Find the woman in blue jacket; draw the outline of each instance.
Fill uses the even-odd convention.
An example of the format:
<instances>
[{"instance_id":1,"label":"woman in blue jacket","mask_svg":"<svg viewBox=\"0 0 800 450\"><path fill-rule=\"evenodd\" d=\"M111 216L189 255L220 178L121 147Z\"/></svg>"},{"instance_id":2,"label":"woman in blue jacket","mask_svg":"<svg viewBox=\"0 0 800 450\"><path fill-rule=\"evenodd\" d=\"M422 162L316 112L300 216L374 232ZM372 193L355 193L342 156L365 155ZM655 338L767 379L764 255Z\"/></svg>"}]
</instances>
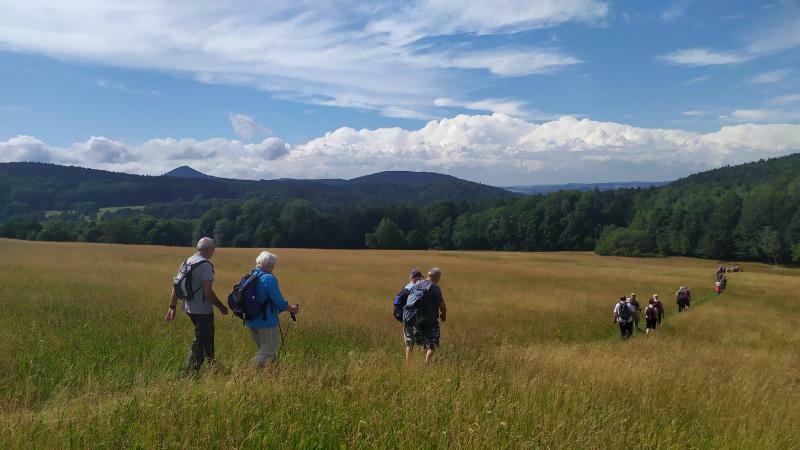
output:
<instances>
[{"instance_id":1,"label":"woman in blue jacket","mask_svg":"<svg viewBox=\"0 0 800 450\"><path fill-rule=\"evenodd\" d=\"M247 320L245 325L249 328L253 340L257 346L258 350L252 361L255 366L262 367L269 363L275 363L281 339L279 328L279 313L287 311L295 315L299 310L299 305L291 306L283 297L279 288L277 279L273 274L278 256L264 250L256 259L256 270L258 274L257 297L261 303L268 302L265 315L256 319Z\"/></svg>"}]
</instances>

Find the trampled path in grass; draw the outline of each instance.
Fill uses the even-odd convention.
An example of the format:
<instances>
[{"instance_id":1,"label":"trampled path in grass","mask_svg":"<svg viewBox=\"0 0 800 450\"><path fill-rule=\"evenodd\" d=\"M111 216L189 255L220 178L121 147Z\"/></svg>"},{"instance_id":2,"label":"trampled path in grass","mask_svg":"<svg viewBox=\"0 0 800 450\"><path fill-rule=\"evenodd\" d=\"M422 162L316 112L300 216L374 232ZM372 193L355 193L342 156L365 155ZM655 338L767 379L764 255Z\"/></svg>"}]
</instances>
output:
<instances>
[{"instance_id":1,"label":"trampled path in grass","mask_svg":"<svg viewBox=\"0 0 800 450\"><path fill-rule=\"evenodd\" d=\"M615 446L674 448L797 448L800 391L799 271L745 263L745 272L730 275L730 290L718 298L700 301L712 287L716 262L678 258L641 259L602 257L587 253L417 252L276 249L279 259L276 272L287 299L303 305L279 368L253 373L246 366L255 349L239 320L216 315L219 368L188 380L179 375L192 335L191 325L182 312L171 326L163 322L171 275L191 249L0 240L0 447L218 448L331 447L607 448ZM402 286L409 268L435 266L443 268L442 286L450 314L442 329L442 348L433 367L423 368L419 359L404 368L400 325L391 316L390 298ZM630 342L620 342L610 314L618 296L636 291L642 300L658 292L668 311L664 325L647 339L638 332ZM220 297L250 268L259 249L219 249L214 259ZM672 296L681 283L691 287L696 299L688 313L678 314Z\"/></svg>"}]
</instances>

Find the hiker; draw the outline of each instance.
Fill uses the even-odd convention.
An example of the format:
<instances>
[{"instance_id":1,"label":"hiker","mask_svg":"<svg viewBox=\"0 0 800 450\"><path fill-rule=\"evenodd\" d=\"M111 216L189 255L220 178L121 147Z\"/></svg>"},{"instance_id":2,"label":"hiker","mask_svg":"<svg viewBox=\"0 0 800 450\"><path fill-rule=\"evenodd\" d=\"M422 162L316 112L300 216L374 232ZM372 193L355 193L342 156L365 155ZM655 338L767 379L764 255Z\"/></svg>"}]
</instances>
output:
<instances>
[{"instance_id":1,"label":"hiker","mask_svg":"<svg viewBox=\"0 0 800 450\"><path fill-rule=\"evenodd\" d=\"M404 333L406 348L406 359L408 363L414 345L420 346L426 351L425 356L426 365L431 362L440 342L440 327L439 318L442 322L446 321L446 307L439 284L442 273L439 268L435 267L428 271L427 279L421 280L414 284L409 294L408 299L403 311Z\"/></svg>"},{"instance_id":2,"label":"hiker","mask_svg":"<svg viewBox=\"0 0 800 450\"><path fill-rule=\"evenodd\" d=\"M256 289L256 300L262 304L262 315L247 319L245 323L257 348L257 352L253 358L252 363L254 367L264 367L267 363L272 364L276 362L279 346L282 345L279 324L279 313L286 311L293 315L299 313L299 305L290 306L280 291L277 278L273 274L277 260L277 256L267 251L262 251L256 259L256 267L252 273L256 278L257 282Z\"/></svg>"},{"instance_id":3,"label":"hiker","mask_svg":"<svg viewBox=\"0 0 800 450\"><path fill-rule=\"evenodd\" d=\"M637 299L637 294L632 292L627 302L634 306L635 310L633 317L633 322L634 326L637 330L642 331L640 327L640 312L641 308L639 303Z\"/></svg>"},{"instance_id":4,"label":"hiker","mask_svg":"<svg viewBox=\"0 0 800 450\"><path fill-rule=\"evenodd\" d=\"M723 274L722 278L720 280L721 285L720 287L723 292L727 287L727 277Z\"/></svg>"},{"instance_id":5,"label":"hiker","mask_svg":"<svg viewBox=\"0 0 800 450\"><path fill-rule=\"evenodd\" d=\"M422 273L416 269L412 269L409 274L409 281L395 297L393 302L394 310L394 316L398 321L403 322L403 309L406 303L409 294L414 285L422 279ZM413 337L407 327L403 324L403 334L405 349L406 360L407 362L410 358L414 343Z\"/></svg>"},{"instance_id":6,"label":"hiker","mask_svg":"<svg viewBox=\"0 0 800 450\"><path fill-rule=\"evenodd\" d=\"M175 316L177 301L180 297L183 301L183 309L194 325L194 340L188 354L185 367L187 371L198 371L207 357L210 365L214 363L214 323L213 306L217 307L224 316L228 313L228 309L218 298L213 289L214 273L214 268L210 260L214 256L216 245L212 238L204 237L197 242L197 253L190 257L182 263L173 281L173 286L166 318L166 322L172 322Z\"/></svg>"},{"instance_id":7,"label":"hiker","mask_svg":"<svg viewBox=\"0 0 800 450\"><path fill-rule=\"evenodd\" d=\"M687 286L680 286L675 295L676 301L678 308L678 313L683 312L684 309L688 308L690 295Z\"/></svg>"},{"instance_id":8,"label":"hiker","mask_svg":"<svg viewBox=\"0 0 800 450\"><path fill-rule=\"evenodd\" d=\"M685 308L689 308L691 303L692 297L691 290L687 287L689 286L684 286L685 294Z\"/></svg>"},{"instance_id":9,"label":"hiker","mask_svg":"<svg viewBox=\"0 0 800 450\"><path fill-rule=\"evenodd\" d=\"M652 294L651 297L657 309L658 313L657 323L660 325L662 322L664 314L664 307L658 296L658 294Z\"/></svg>"},{"instance_id":10,"label":"hiker","mask_svg":"<svg viewBox=\"0 0 800 450\"><path fill-rule=\"evenodd\" d=\"M651 297L645 310L646 326L646 333L648 336L652 329L653 331L657 328L658 320L658 309L655 304L654 300Z\"/></svg>"},{"instance_id":11,"label":"hiker","mask_svg":"<svg viewBox=\"0 0 800 450\"><path fill-rule=\"evenodd\" d=\"M627 340L632 336L633 324L633 317L635 312L635 308L632 304L628 303L625 296L621 296L615 305L613 313L613 323L618 323L620 328L621 338L623 340Z\"/></svg>"},{"instance_id":12,"label":"hiker","mask_svg":"<svg viewBox=\"0 0 800 450\"><path fill-rule=\"evenodd\" d=\"M714 290L717 295L720 295L722 291L722 282L720 281L716 281L715 284Z\"/></svg>"}]
</instances>

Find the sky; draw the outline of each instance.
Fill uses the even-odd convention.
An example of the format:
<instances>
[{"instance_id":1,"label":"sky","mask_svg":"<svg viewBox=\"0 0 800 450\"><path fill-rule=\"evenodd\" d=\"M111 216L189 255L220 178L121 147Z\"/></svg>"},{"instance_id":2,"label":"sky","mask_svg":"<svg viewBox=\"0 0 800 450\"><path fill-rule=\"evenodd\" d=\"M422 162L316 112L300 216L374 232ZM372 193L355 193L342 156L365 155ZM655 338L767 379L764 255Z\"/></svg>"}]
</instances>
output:
<instances>
[{"instance_id":1,"label":"sky","mask_svg":"<svg viewBox=\"0 0 800 450\"><path fill-rule=\"evenodd\" d=\"M700 1L505 0L458 2L448 0L392 1L175 1L141 0L136 2L4 0L0 17L0 161L38 161L155 175L185 164L212 175L248 179L299 178L350 178L385 170L435 171L498 186L575 182L664 181L720 166L800 152L800 0Z\"/></svg>"}]
</instances>

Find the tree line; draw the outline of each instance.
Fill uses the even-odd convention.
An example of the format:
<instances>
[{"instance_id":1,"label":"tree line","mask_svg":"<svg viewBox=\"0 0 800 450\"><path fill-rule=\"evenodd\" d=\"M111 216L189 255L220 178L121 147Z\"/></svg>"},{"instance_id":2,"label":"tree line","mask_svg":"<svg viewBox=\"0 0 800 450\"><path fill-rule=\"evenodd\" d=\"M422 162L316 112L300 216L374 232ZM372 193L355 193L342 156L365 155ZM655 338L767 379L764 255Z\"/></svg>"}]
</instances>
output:
<instances>
[{"instance_id":1,"label":"tree line","mask_svg":"<svg viewBox=\"0 0 800 450\"><path fill-rule=\"evenodd\" d=\"M517 196L467 201L440 200L425 204L362 198L357 201L316 202L263 195L244 200L195 198L147 205L144 209L101 213L96 203L81 203L58 216L48 218L5 204L5 219L0 222L0 236L20 239L190 246L200 236L213 236L221 246L246 247L281 247L535 251L592 250L603 255L642 256L674 255L724 260L748 260L781 263L800 262L800 160L800 154L787 157L719 169L691 176L659 188L585 192L565 191L543 195Z\"/></svg>"}]
</instances>

